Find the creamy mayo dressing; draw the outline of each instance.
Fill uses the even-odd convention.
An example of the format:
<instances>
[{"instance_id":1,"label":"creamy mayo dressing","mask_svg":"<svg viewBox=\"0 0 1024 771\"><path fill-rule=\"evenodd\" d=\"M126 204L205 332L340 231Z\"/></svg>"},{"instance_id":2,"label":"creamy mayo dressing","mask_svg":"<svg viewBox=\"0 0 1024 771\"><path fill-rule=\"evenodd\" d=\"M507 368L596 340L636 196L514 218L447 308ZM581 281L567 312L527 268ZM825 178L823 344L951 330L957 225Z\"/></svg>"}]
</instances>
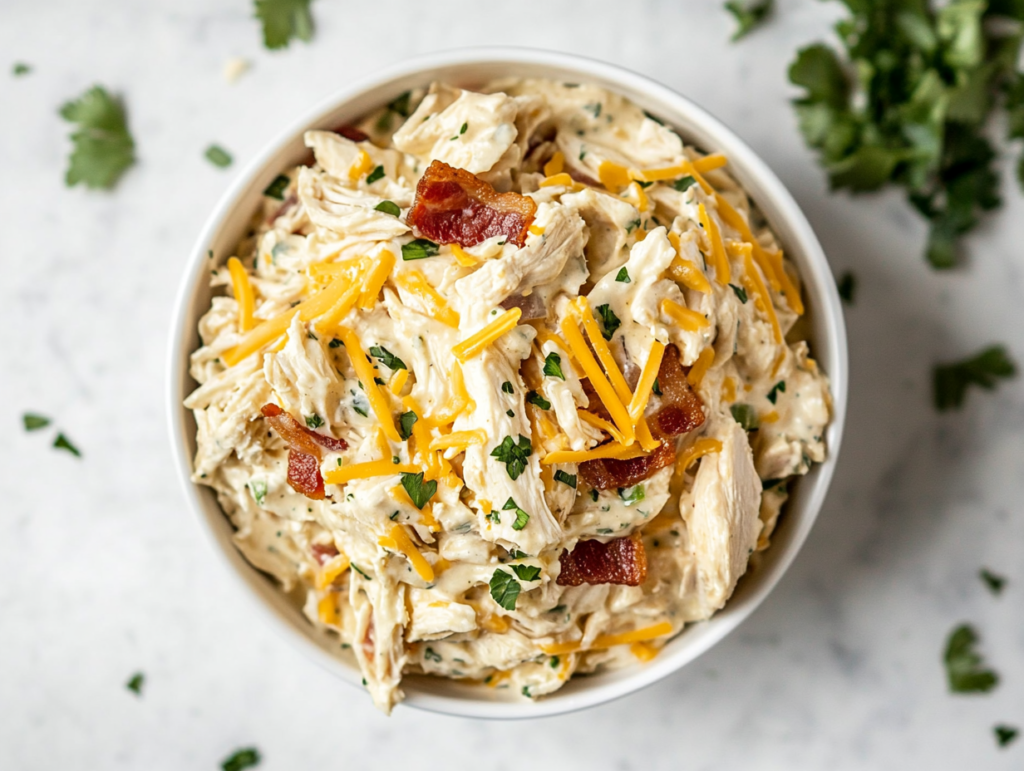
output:
<instances>
[{"instance_id":1,"label":"creamy mayo dressing","mask_svg":"<svg viewBox=\"0 0 1024 771\"><path fill-rule=\"evenodd\" d=\"M683 167L704 157L624 98L593 86L520 79L493 83L476 94L439 83L367 118L360 126L373 140L357 143L327 130L306 133L316 164L288 171L286 187L272 191L237 252L254 295L253 325L283 317L291 320L231 367L225 362L246 339L229 269L214 269L211 285L227 288L198 323L202 346L192 356L191 374L200 385L185 402L198 421L193 481L212 487L236 529L235 542L248 561L303 599L309 620L352 652L376 704L387 712L402 698L402 675L415 672L476 681L531 699L556 691L571 676L646 660L687 623L707 618L725 605L755 552L766 548L787 496L786 481L825 459L824 431L830 419L830 388L802 341L789 335L798 317L774 276L744 260L744 234L733 227L739 215L768 255L779 248L725 168L705 171L710 191L680 170L644 183L642 172ZM712 446L701 458L663 468L631 489L591 491L573 462L542 463L551 451L586 451L608 440L583 389L584 373L559 331L577 296L585 295L632 390L655 344L675 345L702 402L706 422L677 442L681 459L691 448ZM536 217L522 249L500 236L468 248L440 244L422 259L403 260L403 249L414 237L406 218L420 176L434 159L473 172L500 191L517 191L537 201ZM559 586L560 556L581 541L636 535L643 539L649 568L644 585ZM326 498L313 501L288 483L288 445L259 413L270 402L322 436L347 441L347 450L321 448ZM360 288L375 266L384 265L377 296L363 292L339 310L304 316L302 310L347 265L361 265ZM513 307L523 310L518 325L460 363L452 349ZM357 339L398 437L385 430L341 336ZM411 465L436 489L420 509L404 484ZM731 278L721 282L713 237L700 223L702 206L720 235ZM522 449L517 474L498 448L508 439ZM496 578L517 585L513 599L494 589ZM330 475L355 466L354 479L332 484ZM778 344L766 300L787 340ZM432 450L449 435L470 438ZM685 325L666 306L691 314ZM656 388L646 414L661 404ZM637 639L608 637L640 630ZM545 372L555 361L563 376ZM374 474L355 473L372 462Z\"/></svg>"}]
</instances>

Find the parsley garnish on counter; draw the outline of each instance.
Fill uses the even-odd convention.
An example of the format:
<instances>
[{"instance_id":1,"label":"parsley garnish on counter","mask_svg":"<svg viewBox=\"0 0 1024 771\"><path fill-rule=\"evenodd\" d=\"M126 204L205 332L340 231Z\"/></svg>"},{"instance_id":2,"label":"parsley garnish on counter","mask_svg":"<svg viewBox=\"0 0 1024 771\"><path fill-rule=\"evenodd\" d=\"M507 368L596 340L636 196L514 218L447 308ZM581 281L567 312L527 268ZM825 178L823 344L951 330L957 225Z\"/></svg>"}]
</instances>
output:
<instances>
[{"instance_id":1,"label":"parsley garnish on counter","mask_svg":"<svg viewBox=\"0 0 1024 771\"><path fill-rule=\"evenodd\" d=\"M999 747L1004 748L1017 738L1020 729L1006 725L996 725L993 730Z\"/></svg>"},{"instance_id":2,"label":"parsley garnish on counter","mask_svg":"<svg viewBox=\"0 0 1024 771\"><path fill-rule=\"evenodd\" d=\"M725 9L733 15L738 23L738 27L732 38L733 42L745 36L767 20L774 11L774 0L729 0L725 5Z\"/></svg>"},{"instance_id":3,"label":"parsley garnish on counter","mask_svg":"<svg viewBox=\"0 0 1024 771\"><path fill-rule=\"evenodd\" d=\"M81 453L67 438L63 433L59 433L53 444L54 448L65 450L76 457L81 457Z\"/></svg>"},{"instance_id":4,"label":"parsley garnish on counter","mask_svg":"<svg viewBox=\"0 0 1024 771\"><path fill-rule=\"evenodd\" d=\"M994 390L999 378L1006 379L1016 376L1016 367L1003 346L996 345L988 348L971 358L950 364L935 366L933 376L934 402L939 411L958 409L963 405L968 387L973 384L988 390Z\"/></svg>"},{"instance_id":5,"label":"parsley garnish on counter","mask_svg":"<svg viewBox=\"0 0 1024 771\"><path fill-rule=\"evenodd\" d=\"M23 415L23 424L26 431L35 431L46 427L50 425L51 421L49 418L37 414L27 413Z\"/></svg>"},{"instance_id":6,"label":"parsley garnish on counter","mask_svg":"<svg viewBox=\"0 0 1024 771\"><path fill-rule=\"evenodd\" d=\"M997 596L1001 594L1006 584L1006 578L998 575L986 569L981 569L979 573L980 578L993 595Z\"/></svg>"},{"instance_id":7,"label":"parsley garnish on counter","mask_svg":"<svg viewBox=\"0 0 1024 771\"><path fill-rule=\"evenodd\" d=\"M802 133L808 145L818 150L833 189L844 188L854 192L875 191L891 183L905 188L910 203L931 222L925 257L935 268L952 268L957 262L957 240L976 226L982 213L1000 206L996 154L983 130L1005 91L1011 138L1024 138L1024 77L1015 70L1022 39L1019 28L1024 19L1024 5L994 0L956 1L942 4L917 0L844 0L850 14L835 25L846 52L843 57L826 44L816 44L801 50L789 70L790 81L806 91L795 103Z\"/></svg>"},{"instance_id":8,"label":"parsley garnish on counter","mask_svg":"<svg viewBox=\"0 0 1024 771\"><path fill-rule=\"evenodd\" d=\"M251 747L238 750L221 763L223 771L243 771L259 764L261 760L261 756L256 748Z\"/></svg>"},{"instance_id":9,"label":"parsley garnish on counter","mask_svg":"<svg viewBox=\"0 0 1024 771\"><path fill-rule=\"evenodd\" d=\"M512 436L506 436L499 445L492 450L490 455L506 465L508 476L515 481L523 472L526 466L528 457L532 454L532 445L530 439L519 434L518 446Z\"/></svg>"},{"instance_id":10,"label":"parsley garnish on counter","mask_svg":"<svg viewBox=\"0 0 1024 771\"><path fill-rule=\"evenodd\" d=\"M30 65L22 62L16 62L12 68L12 74L16 77L24 76L31 73L32 69Z\"/></svg>"},{"instance_id":11,"label":"parsley garnish on counter","mask_svg":"<svg viewBox=\"0 0 1024 771\"><path fill-rule=\"evenodd\" d=\"M140 672L137 672L130 678L125 687L134 693L138 696L141 696L142 688L144 684L144 674Z\"/></svg>"},{"instance_id":12,"label":"parsley garnish on counter","mask_svg":"<svg viewBox=\"0 0 1024 771\"><path fill-rule=\"evenodd\" d=\"M499 569L495 571L489 583L491 597L503 608L510 611L515 610L517 599L521 590L521 586L512 575Z\"/></svg>"},{"instance_id":13,"label":"parsley garnish on counter","mask_svg":"<svg viewBox=\"0 0 1024 771\"><path fill-rule=\"evenodd\" d=\"M60 110L60 114L66 121L77 124L78 128L71 136L73 148L65 178L66 185L70 187L82 182L89 188L112 189L122 175L135 162L134 142L128 130L125 111L121 101L111 96L103 87L96 85L76 100L65 103Z\"/></svg>"},{"instance_id":14,"label":"parsley garnish on counter","mask_svg":"<svg viewBox=\"0 0 1024 771\"><path fill-rule=\"evenodd\" d=\"M856 278L852 272L847 271L837 280L837 288L840 298L848 305L853 305L856 288Z\"/></svg>"},{"instance_id":15,"label":"parsley garnish on counter","mask_svg":"<svg viewBox=\"0 0 1024 771\"><path fill-rule=\"evenodd\" d=\"M978 638L973 628L965 624L954 629L948 639L944 657L950 691L956 693L984 693L992 690L998 683L998 675L993 671L984 669L981 657L975 650Z\"/></svg>"},{"instance_id":16,"label":"parsley garnish on counter","mask_svg":"<svg viewBox=\"0 0 1024 771\"><path fill-rule=\"evenodd\" d=\"M233 158L228 152L218 145L212 144L205 150L204 157L211 163L220 168L227 168L232 164Z\"/></svg>"},{"instance_id":17,"label":"parsley garnish on counter","mask_svg":"<svg viewBox=\"0 0 1024 771\"><path fill-rule=\"evenodd\" d=\"M269 49L278 49L287 47L293 38L308 42L312 39L314 28L313 20L310 11L311 0L255 0L255 15L262 23L264 45Z\"/></svg>"}]
</instances>

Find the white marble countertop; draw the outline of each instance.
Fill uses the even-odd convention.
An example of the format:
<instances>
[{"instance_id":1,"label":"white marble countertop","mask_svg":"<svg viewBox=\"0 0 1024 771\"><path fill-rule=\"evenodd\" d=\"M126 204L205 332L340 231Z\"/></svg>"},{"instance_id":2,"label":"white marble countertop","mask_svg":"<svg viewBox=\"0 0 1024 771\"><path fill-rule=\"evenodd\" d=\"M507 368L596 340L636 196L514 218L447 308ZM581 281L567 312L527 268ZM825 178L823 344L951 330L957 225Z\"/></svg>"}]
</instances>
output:
<instances>
[{"instance_id":1,"label":"white marble countertop","mask_svg":"<svg viewBox=\"0 0 1024 771\"><path fill-rule=\"evenodd\" d=\"M355 4L315 0L316 40L280 53L263 51L249 0L48 0L5 0L0 7L0 213L0 329L4 329L0 386L0 492L0 768L213 769L236 747L255 743L267 769L422 767L720 769L1006 769L1024 766L1024 740L997 750L991 728L1000 721L1024 727L1024 380L989 394L971 393L964 412L940 417L930 407L930 366L1000 340L1024 362L1024 200L1007 172L1004 207L969 240L969 267L940 276L920 259L924 226L896 194L855 199L826 193L823 176L797 134L784 70L797 47L825 35L837 5L783 0L774 23L738 45L727 42L733 25L716 0L528 0L502 4L447 0ZM216 560L183 500L169 454L164 417L165 346L173 297L190 244L235 172L300 110L353 78L418 53L465 44L519 44L588 54L652 75L693 98L738 131L793 190L820 235L835 271L854 270L859 280L857 303L846 312L851 340L852 398L842 463L820 520L797 562L775 592L740 630L700 660L648 691L581 714L513 724L472 722L399 708L390 719L375 712L366 696L325 674L265 627ZM55 111L96 81L125 96L140 160L112 195L63 187L68 130ZM940 661L946 635L959 621L973 622L1003 683L988 696L950 696ZM24 411L49 414L85 453L81 461L49 448L53 434L22 432ZM1010 578L1002 597L992 597L976 576L984 565ZM235 86L222 80L223 62L238 54L254 66ZM233 169L216 170L201 155L215 141L235 155ZM147 677L141 700L123 686L136 669ZM33 65L26 77L9 76L16 60Z\"/></svg>"}]
</instances>

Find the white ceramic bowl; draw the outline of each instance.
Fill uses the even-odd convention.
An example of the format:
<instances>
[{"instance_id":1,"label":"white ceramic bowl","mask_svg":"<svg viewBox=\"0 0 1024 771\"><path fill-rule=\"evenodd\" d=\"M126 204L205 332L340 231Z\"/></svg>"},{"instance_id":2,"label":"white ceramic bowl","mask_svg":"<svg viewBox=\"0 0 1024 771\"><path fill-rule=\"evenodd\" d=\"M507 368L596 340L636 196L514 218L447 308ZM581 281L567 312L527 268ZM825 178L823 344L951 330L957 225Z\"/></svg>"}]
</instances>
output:
<instances>
[{"instance_id":1,"label":"white ceramic bowl","mask_svg":"<svg viewBox=\"0 0 1024 771\"><path fill-rule=\"evenodd\" d=\"M336 638L318 633L268 578L245 561L231 542L232 528L211 491L188 481L195 448L195 423L181 402L196 385L188 375L188 355L198 346L197 321L210 305L209 268L232 254L259 203L261 192L278 173L308 156L302 138L305 130L341 126L384 104L406 90L438 79L468 88L498 77L542 77L572 82L589 82L620 93L677 129L686 142L710 152L725 152L730 170L760 208L801 274L808 313L812 354L831 378L834 418L826 433L830 457L793 486L793 494L759 566L744 576L727 606L710 620L686 628L653 661L594 676L571 679L559 692L536 701L512 700L498 690L430 677L410 676L402 683L410 706L454 715L485 718L521 718L555 715L603 703L645 687L669 675L715 645L749 616L779 581L804 542L824 500L837 459L847 403L848 368L846 335L840 301L823 250L799 207L771 170L731 131L688 99L649 79L611 65L571 55L525 49L493 48L457 50L420 57L343 89L304 114L260 153L225 193L197 240L179 293L171 331L168 399L173 452L188 500L224 558L277 630L326 668L358 688L362 679L354 661L343 658Z\"/></svg>"}]
</instances>

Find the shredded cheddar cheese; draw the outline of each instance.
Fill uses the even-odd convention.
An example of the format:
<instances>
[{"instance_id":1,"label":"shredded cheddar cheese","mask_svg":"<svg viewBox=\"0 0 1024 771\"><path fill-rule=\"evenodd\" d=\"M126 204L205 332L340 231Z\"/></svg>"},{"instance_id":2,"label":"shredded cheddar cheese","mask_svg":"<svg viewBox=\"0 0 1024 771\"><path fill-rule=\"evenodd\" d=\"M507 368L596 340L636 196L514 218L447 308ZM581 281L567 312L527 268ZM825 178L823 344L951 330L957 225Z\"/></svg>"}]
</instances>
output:
<instances>
[{"instance_id":1,"label":"shredded cheddar cheese","mask_svg":"<svg viewBox=\"0 0 1024 771\"><path fill-rule=\"evenodd\" d=\"M381 536L378 540L379 545L390 550L399 552L408 558L412 566L421 579L429 583L434 580L434 571L431 565L417 548L406 532L404 526L396 524L391 527L388 536Z\"/></svg>"},{"instance_id":2,"label":"shredded cheddar cheese","mask_svg":"<svg viewBox=\"0 0 1024 771\"><path fill-rule=\"evenodd\" d=\"M760 423L765 424L770 424L778 422L780 418L779 413L775 410L773 410L761 416L760 417Z\"/></svg>"},{"instance_id":3,"label":"shredded cheddar cheese","mask_svg":"<svg viewBox=\"0 0 1024 771\"><path fill-rule=\"evenodd\" d=\"M604 159L600 164L598 170L598 176L601 183L606 189L613 193L617 193L624 188L630 183L630 175L628 169L616 163Z\"/></svg>"},{"instance_id":4,"label":"shredded cheddar cheese","mask_svg":"<svg viewBox=\"0 0 1024 771\"><path fill-rule=\"evenodd\" d=\"M414 269L404 271L396 277L396 282L400 287L422 299L432 317L448 326L458 328L460 321L460 315L450 307L447 302L430 284L422 272Z\"/></svg>"},{"instance_id":5,"label":"shredded cheddar cheese","mask_svg":"<svg viewBox=\"0 0 1024 771\"><path fill-rule=\"evenodd\" d=\"M783 338L780 325L769 293L753 262L748 250L744 255L744 270L743 282L747 289L754 295L755 305L768 317L776 344L782 344Z\"/></svg>"},{"instance_id":6,"label":"shredded cheddar cheese","mask_svg":"<svg viewBox=\"0 0 1024 771\"><path fill-rule=\"evenodd\" d=\"M693 168L702 174L724 167L728 162L725 155L720 153L706 156L697 160L692 162Z\"/></svg>"},{"instance_id":7,"label":"shredded cheddar cheese","mask_svg":"<svg viewBox=\"0 0 1024 771\"><path fill-rule=\"evenodd\" d=\"M402 473L417 473L421 470L415 466L407 464L394 464L392 460L388 459L346 465L328 470L323 474L324 482L328 484L344 484L353 480L396 475Z\"/></svg>"},{"instance_id":8,"label":"shredded cheddar cheese","mask_svg":"<svg viewBox=\"0 0 1024 771\"><path fill-rule=\"evenodd\" d=\"M593 449L580 451L560 450L549 453L540 461L545 465L568 463L580 463L592 460L609 458L623 460L643 456L649 453L638 447L625 446L614 442L610 442Z\"/></svg>"},{"instance_id":9,"label":"shredded cheddar cheese","mask_svg":"<svg viewBox=\"0 0 1024 771\"><path fill-rule=\"evenodd\" d=\"M721 440L705 437L697 440L691 445L682 451L678 457L676 469L679 474L683 474L696 460L706 455L718 453L722 451L723 446Z\"/></svg>"},{"instance_id":10,"label":"shredded cheddar cheese","mask_svg":"<svg viewBox=\"0 0 1024 771\"><path fill-rule=\"evenodd\" d=\"M322 591L332 584L343 573L349 568L351 563L348 557L343 554L338 554L324 564L316 574L314 585L317 590Z\"/></svg>"},{"instance_id":11,"label":"shredded cheddar cheese","mask_svg":"<svg viewBox=\"0 0 1024 771\"><path fill-rule=\"evenodd\" d=\"M645 663L656 657L661 649L645 641L639 641L630 644L630 652L640 661Z\"/></svg>"},{"instance_id":12,"label":"shredded cheddar cheese","mask_svg":"<svg viewBox=\"0 0 1024 771\"><path fill-rule=\"evenodd\" d=\"M375 305L384 283L390 274L396 263L396 257L390 250L384 249L380 252L377 260L366 279L359 305L362 309L370 309Z\"/></svg>"},{"instance_id":13,"label":"shredded cheddar cheese","mask_svg":"<svg viewBox=\"0 0 1024 771\"><path fill-rule=\"evenodd\" d=\"M454 257L458 264L464 267L471 267L478 264L479 260L467 252L457 243L452 243L448 245Z\"/></svg>"},{"instance_id":14,"label":"shredded cheddar cheese","mask_svg":"<svg viewBox=\"0 0 1024 771\"><path fill-rule=\"evenodd\" d=\"M233 292L238 305L239 313L239 331L243 333L250 331L253 327L253 314L255 302L253 288L248 275L240 260L233 256L227 262L232 283Z\"/></svg>"},{"instance_id":15,"label":"shredded cheddar cheese","mask_svg":"<svg viewBox=\"0 0 1024 771\"><path fill-rule=\"evenodd\" d=\"M564 154L560 151L556 151L550 160L545 165L543 169L544 176L549 178L559 174L564 170Z\"/></svg>"},{"instance_id":16,"label":"shredded cheddar cheese","mask_svg":"<svg viewBox=\"0 0 1024 771\"><path fill-rule=\"evenodd\" d=\"M669 267L669 273L674 279L688 288L707 294L713 290L707 278L701 270L689 260L683 258L681 244L678 234L670 231L668 238L677 255Z\"/></svg>"},{"instance_id":17,"label":"shredded cheddar cheese","mask_svg":"<svg viewBox=\"0 0 1024 771\"><path fill-rule=\"evenodd\" d=\"M709 346L701 351L691 368L687 376L687 380L690 385L695 388L699 386L707 372L713 364L715 357L714 347Z\"/></svg>"},{"instance_id":18,"label":"shredded cheddar cheese","mask_svg":"<svg viewBox=\"0 0 1024 771\"><path fill-rule=\"evenodd\" d=\"M666 347L663 343L655 340L652 346L640 376L634 393L627 409L631 420L635 426L643 415L652 392L654 382L657 377Z\"/></svg>"},{"instance_id":19,"label":"shredded cheddar cheese","mask_svg":"<svg viewBox=\"0 0 1024 771\"><path fill-rule=\"evenodd\" d=\"M364 150L360 149L358 156L349 169L349 177L350 181L355 182L368 172L373 169L373 163L368 153Z\"/></svg>"},{"instance_id":20,"label":"shredded cheddar cheese","mask_svg":"<svg viewBox=\"0 0 1024 771\"><path fill-rule=\"evenodd\" d=\"M568 173L561 172L549 176L540 182L539 187L561 186L572 187L574 186L574 181Z\"/></svg>"},{"instance_id":21,"label":"shredded cheddar cheese","mask_svg":"<svg viewBox=\"0 0 1024 771\"><path fill-rule=\"evenodd\" d=\"M319 599L317 606L317 614L320 621L324 624L330 626L338 626L340 622L340 617L337 602L337 595L333 593L329 592Z\"/></svg>"},{"instance_id":22,"label":"shredded cheddar cheese","mask_svg":"<svg viewBox=\"0 0 1024 771\"><path fill-rule=\"evenodd\" d=\"M399 396L401 393L409 377L409 371L406 369L400 369L394 373L388 385L389 389L394 395Z\"/></svg>"},{"instance_id":23,"label":"shredded cheddar cheese","mask_svg":"<svg viewBox=\"0 0 1024 771\"><path fill-rule=\"evenodd\" d=\"M661 312L672 319L684 330L690 332L697 332L710 326L710 322L703 314L688 308L686 308L667 298L661 301L660 308Z\"/></svg>"},{"instance_id":24,"label":"shredded cheddar cheese","mask_svg":"<svg viewBox=\"0 0 1024 771\"><path fill-rule=\"evenodd\" d=\"M388 439L396 443L401 441L392 416L388 402L375 382L376 372L369 362L354 332L343 327L338 329L337 334L338 338L342 340L350 360L372 409Z\"/></svg>"},{"instance_id":25,"label":"shredded cheddar cheese","mask_svg":"<svg viewBox=\"0 0 1024 771\"><path fill-rule=\"evenodd\" d=\"M731 279L731 272L721 235L717 224L708 214L705 206L702 202L699 206L699 220L702 227L711 244L711 260L715 268L715 279L723 286L729 283Z\"/></svg>"},{"instance_id":26,"label":"shredded cheddar cheese","mask_svg":"<svg viewBox=\"0 0 1024 771\"><path fill-rule=\"evenodd\" d=\"M487 432L483 429L476 429L472 430L454 432L435 439L431 441L429 446L430 450L442 450L452 448L463 450L472 445L481 445L485 443L488 437Z\"/></svg>"},{"instance_id":27,"label":"shredded cheddar cheese","mask_svg":"<svg viewBox=\"0 0 1024 771\"><path fill-rule=\"evenodd\" d=\"M642 187L635 181L634 181L629 184L630 194L637 200L637 208L640 213L643 213L647 211L649 207L649 201L647 196Z\"/></svg>"},{"instance_id":28,"label":"shredded cheddar cheese","mask_svg":"<svg viewBox=\"0 0 1024 771\"><path fill-rule=\"evenodd\" d=\"M582 409L577 411L581 420L608 433L614 441L624 445L622 434L615 425L592 413Z\"/></svg>"},{"instance_id":29,"label":"shredded cheddar cheese","mask_svg":"<svg viewBox=\"0 0 1024 771\"><path fill-rule=\"evenodd\" d=\"M503 335L515 328L522 314L521 308L513 308L506 311L484 327L452 348L453 353L460 362L464 362L478 355L487 347Z\"/></svg>"},{"instance_id":30,"label":"shredded cheddar cheese","mask_svg":"<svg viewBox=\"0 0 1024 771\"><path fill-rule=\"evenodd\" d=\"M597 650L610 648L619 645L625 645L640 642L645 642L669 635L673 630L671 622L665 621L651 626L616 634L598 635L587 648L582 648L579 641L543 645L539 646L547 655L561 655L576 652L582 650Z\"/></svg>"}]
</instances>

